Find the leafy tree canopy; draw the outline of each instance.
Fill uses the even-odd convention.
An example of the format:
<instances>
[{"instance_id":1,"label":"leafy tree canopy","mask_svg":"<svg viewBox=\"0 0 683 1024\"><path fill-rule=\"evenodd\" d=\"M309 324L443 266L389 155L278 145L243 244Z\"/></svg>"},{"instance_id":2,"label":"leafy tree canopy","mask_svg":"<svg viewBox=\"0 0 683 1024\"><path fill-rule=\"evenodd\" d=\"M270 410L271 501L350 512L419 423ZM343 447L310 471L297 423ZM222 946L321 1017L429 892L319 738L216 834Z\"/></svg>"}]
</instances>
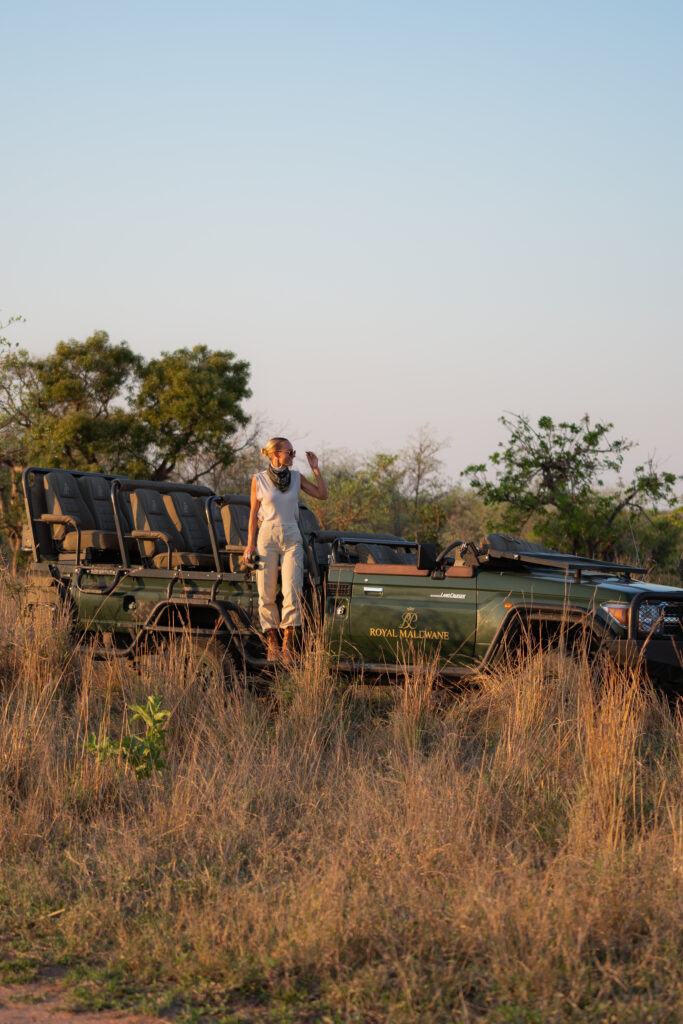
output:
<instances>
[{"instance_id":1,"label":"leafy tree canopy","mask_svg":"<svg viewBox=\"0 0 683 1024\"><path fill-rule=\"evenodd\" d=\"M60 342L53 353L44 358L32 357L25 350L7 351L0 360L0 431L8 443L0 455L7 464L8 446L13 449L12 463L36 462L58 467L134 473L162 480L170 478L182 458L202 454L214 462L228 465L233 457L233 435L249 421L240 404L251 394L248 388L249 365L229 352L213 352L203 345L162 354L148 363L124 342L112 344L106 332L98 331L85 341Z\"/></svg>"},{"instance_id":2,"label":"leafy tree canopy","mask_svg":"<svg viewBox=\"0 0 683 1024\"><path fill-rule=\"evenodd\" d=\"M548 545L577 553L610 558L639 555L634 525L642 532L644 524L653 524L659 506L672 507L675 503L676 474L660 471L651 460L636 467L630 481L626 483L620 477L625 456L636 444L630 440L610 436L612 423L592 423L587 415L577 422L555 422L548 416L541 417L535 425L525 416L515 414L501 417L500 421L509 433L507 443L502 441L486 463L469 465L463 472L476 492L487 505L497 507L497 527L516 533L530 531ZM649 533L661 535L665 529L661 523ZM494 478L489 480L486 472L493 468Z\"/></svg>"},{"instance_id":3,"label":"leafy tree canopy","mask_svg":"<svg viewBox=\"0 0 683 1024\"><path fill-rule=\"evenodd\" d=\"M230 465L234 455L234 438L239 428L247 424L248 418L241 408L241 402L251 394L247 387L249 368L247 362L237 361L231 352L209 350L206 346L199 345L191 349L180 349L152 361L142 370L142 381L136 402L136 410L150 430L151 447L147 454L153 464L151 468L154 479L164 479L178 464L179 460L189 461L203 455L208 459L204 473L216 467Z\"/></svg>"}]
</instances>

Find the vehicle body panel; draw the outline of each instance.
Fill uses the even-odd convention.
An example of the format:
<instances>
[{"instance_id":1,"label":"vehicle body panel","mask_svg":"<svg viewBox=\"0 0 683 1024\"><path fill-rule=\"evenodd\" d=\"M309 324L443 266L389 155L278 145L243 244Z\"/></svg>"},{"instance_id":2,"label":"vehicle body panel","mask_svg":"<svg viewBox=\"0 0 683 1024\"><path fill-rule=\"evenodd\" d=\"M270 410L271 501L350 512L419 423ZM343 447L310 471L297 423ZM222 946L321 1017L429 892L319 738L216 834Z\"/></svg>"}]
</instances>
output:
<instances>
[{"instance_id":1,"label":"vehicle body panel","mask_svg":"<svg viewBox=\"0 0 683 1024\"><path fill-rule=\"evenodd\" d=\"M354 575L350 610L349 639L362 660L372 662L411 663L425 657L438 656L443 662L457 664L471 663L475 641L477 594L477 578L435 580L430 577L386 576L369 571Z\"/></svg>"}]
</instances>

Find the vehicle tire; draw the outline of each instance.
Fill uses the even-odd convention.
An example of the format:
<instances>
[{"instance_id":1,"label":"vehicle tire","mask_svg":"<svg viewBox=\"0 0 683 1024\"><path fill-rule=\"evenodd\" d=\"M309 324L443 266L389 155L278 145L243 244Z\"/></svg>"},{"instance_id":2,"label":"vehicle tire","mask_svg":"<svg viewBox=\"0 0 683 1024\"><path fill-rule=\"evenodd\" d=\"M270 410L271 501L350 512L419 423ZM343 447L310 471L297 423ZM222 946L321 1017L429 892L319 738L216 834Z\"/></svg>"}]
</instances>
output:
<instances>
[{"instance_id":1,"label":"vehicle tire","mask_svg":"<svg viewBox=\"0 0 683 1024\"><path fill-rule=\"evenodd\" d=\"M226 685L231 688L236 687L238 680L238 675L234 659L228 647L222 642L213 638L206 639L200 638L192 642L192 650L188 655L187 664L188 672L192 673L191 682L201 689L208 690L216 686Z\"/></svg>"},{"instance_id":2,"label":"vehicle tire","mask_svg":"<svg viewBox=\"0 0 683 1024\"><path fill-rule=\"evenodd\" d=\"M599 677L599 648L592 633L587 632L577 624L557 622L554 620L541 618L526 620L520 617L512 620L500 647L500 656L506 659L511 666L515 667L541 651L546 655L559 655L578 666L586 663L595 682Z\"/></svg>"}]
</instances>

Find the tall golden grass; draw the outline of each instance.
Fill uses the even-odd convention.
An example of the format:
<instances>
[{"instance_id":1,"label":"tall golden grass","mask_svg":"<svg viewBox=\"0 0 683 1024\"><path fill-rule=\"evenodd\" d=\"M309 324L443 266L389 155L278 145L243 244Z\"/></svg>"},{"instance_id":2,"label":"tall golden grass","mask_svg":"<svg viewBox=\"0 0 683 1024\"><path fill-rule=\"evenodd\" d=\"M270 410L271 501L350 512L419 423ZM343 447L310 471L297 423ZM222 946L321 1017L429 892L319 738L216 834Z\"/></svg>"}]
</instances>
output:
<instances>
[{"instance_id":1,"label":"tall golden grass","mask_svg":"<svg viewBox=\"0 0 683 1024\"><path fill-rule=\"evenodd\" d=\"M78 998L87 1002L163 1009L183 1020L422 1022L673 1021L683 1020L683 726L681 718L632 676L604 666L598 676L586 665L551 654L529 656L487 675L456 696L440 691L432 666L377 691L336 676L321 643L313 640L296 670L278 675L268 695L252 693L239 678L235 690L196 682L189 652L178 649L143 663L94 659L87 646L70 642L67 622L22 617L17 589L5 586L0 593L0 931L6 976L62 963ZM127 708L152 693L162 695L169 718L167 768L153 779L140 779L118 758L99 762L84 746L89 733L116 739L132 729Z\"/></svg>"}]
</instances>

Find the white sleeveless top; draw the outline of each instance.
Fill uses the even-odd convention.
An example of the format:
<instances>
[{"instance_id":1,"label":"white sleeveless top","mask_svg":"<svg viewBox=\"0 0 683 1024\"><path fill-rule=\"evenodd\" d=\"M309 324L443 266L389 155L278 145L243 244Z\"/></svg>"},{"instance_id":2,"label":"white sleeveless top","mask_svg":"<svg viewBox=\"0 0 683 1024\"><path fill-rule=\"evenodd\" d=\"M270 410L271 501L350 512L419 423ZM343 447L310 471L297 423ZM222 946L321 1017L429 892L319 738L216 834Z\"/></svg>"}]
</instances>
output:
<instances>
[{"instance_id":1,"label":"white sleeveless top","mask_svg":"<svg viewBox=\"0 0 683 1024\"><path fill-rule=\"evenodd\" d=\"M257 497L260 502L258 513L258 522L271 522L281 525L297 524L299 517L298 503L300 490L301 473L296 470L290 470L291 480L289 488L284 492L280 491L271 481L266 470L254 475L257 486Z\"/></svg>"}]
</instances>

